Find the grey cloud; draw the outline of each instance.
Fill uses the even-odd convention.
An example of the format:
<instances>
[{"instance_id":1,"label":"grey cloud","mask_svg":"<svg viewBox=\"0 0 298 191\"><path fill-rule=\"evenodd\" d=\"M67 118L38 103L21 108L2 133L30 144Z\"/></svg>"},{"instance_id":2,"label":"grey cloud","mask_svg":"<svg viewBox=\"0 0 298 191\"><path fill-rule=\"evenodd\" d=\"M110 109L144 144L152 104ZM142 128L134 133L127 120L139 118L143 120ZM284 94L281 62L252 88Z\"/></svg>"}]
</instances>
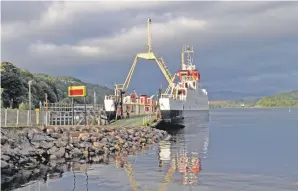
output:
<instances>
[{"instance_id":1,"label":"grey cloud","mask_svg":"<svg viewBox=\"0 0 298 191\"><path fill-rule=\"evenodd\" d=\"M261 91L265 89L277 91L289 86L298 87L298 76L289 74L296 74L298 57L297 52L298 44L298 2L166 2L161 4L151 3L147 7L139 3L136 8L131 4L115 7L106 4L103 10L98 4L89 10L91 4L81 7L68 4L69 12L62 17L61 22L54 22L49 25L38 25L38 21L51 4L38 4L23 5L13 2L5 2L5 10L2 14L6 25L11 27L20 31L19 37L15 35L10 38L4 38L2 44L2 58L11 61L20 66L38 72L47 72L58 75L74 75L93 82L111 86L116 82L122 83L137 52L146 50L146 23L147 17L151 17L153 21L153 47L155 52L164 57L171 70L175 71L179 67L181 45L186 43L195 45L198 67L202 74L202 83L213 91L232 89L242 91ZM154 84L147 86L155 91L159 79L165 86L166 84L156 65L151 68L141 64L138 73L134 74L132 86L143 86L137 83L142 77L142 68L146 68L158 77L145 77ZM188 20L192 19L207 23L204 28L192 30L186 24L182 27L182 22L162 27L164 23L183 17ZM142 29L123 40L114 38L125 33L135 27ZM20 12L20 6L26 6L26 11ZM277 83L271 84L274 78L279 79ZM276 76L277 72L285 77L283 78ZM14 28L13 23L18 27ZM112 71L109 75L107 71Z\"/></svg>"},{"instance_id":2,"label":"grey cloud","mask_svg":"<svg viewBox=\"0 0 298 191\"><path fill-rule=\"evenodd\" d=\"M36 20L42 12L46 11L51 2L47 1L22 1L16 2L2 1L1 4L1 21L2 23L13 22L21 21Z\"/></svg>"}]
</instances>

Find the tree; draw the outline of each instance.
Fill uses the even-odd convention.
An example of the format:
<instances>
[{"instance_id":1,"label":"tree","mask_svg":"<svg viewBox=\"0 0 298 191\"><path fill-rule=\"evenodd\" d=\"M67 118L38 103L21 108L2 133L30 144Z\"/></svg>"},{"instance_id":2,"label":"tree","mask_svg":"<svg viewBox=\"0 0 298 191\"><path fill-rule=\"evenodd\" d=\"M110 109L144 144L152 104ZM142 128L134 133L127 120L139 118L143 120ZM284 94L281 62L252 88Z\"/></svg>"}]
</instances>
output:
<instances>
[{"instance_id":1,"label":"tree","mask_svg":"<svg viewBox=\"0 0 298 191\"><path fill-rule=\"evenodd\" d=\"M31 99L33 107L38 107L40 101L43 102L45 101L45 94L47 94L47 98L49 103L53 103L57 102L64 103L71 103L71 100L68 96L67 90L68 86L77 85L86 85L87 89L91 91L91 93L87 95L87 103L93 103L93 90L94 88L98 97L97 102L102 104L103 100L103 96L106 94L112 94L113 90L103 86L93 84L85 83L78 79L71 77L53 77L49 75L43 74L33 74L25 69L20 69L15 66L9 62L1 62L1 104L2 107L9 107L12 99L13 101L13 108L18 108L21 103L28 104L29 98L28 99L29 88L28 81L33 80L31 87ZM76 103L84 103L83 98L75 98L74 101Z\"/></svg>"},{"instance_id":2,"label":"tree","mask_svg":"<svg viewBox=\"0 0 298 191\"><path fill-rule=\"evenodd\" d=\"M1 102L1 107L2 109L3 105L2 93L4 90L5 89L1 88L1 96L0 94Z\"/></svg>"},{"instance_id":3,"label":"tree","mask_svg":"<svg viewBox=\"0 0 298 191\"><path fill-rule=\"evenodd\" d=\"M22 96L26 95L27 94L27 90L23 85L20 75L20 70L11 63L9 62L1 62L1 88L3 88L3 92L2 92L1 96L3 100L3 106L5 107L9 107L11 99L13 99L13 108L16 108L22 101Z\"/></svg>"}]
</instances>

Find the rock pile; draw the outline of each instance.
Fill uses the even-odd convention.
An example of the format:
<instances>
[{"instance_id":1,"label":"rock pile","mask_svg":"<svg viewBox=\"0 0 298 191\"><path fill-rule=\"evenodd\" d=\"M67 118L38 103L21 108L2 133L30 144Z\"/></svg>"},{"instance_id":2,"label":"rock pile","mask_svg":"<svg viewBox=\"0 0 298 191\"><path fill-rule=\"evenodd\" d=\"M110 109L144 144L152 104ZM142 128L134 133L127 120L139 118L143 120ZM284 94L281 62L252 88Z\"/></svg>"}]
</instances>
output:
<instances>
[{"instance_id":1,"label":"rock pile","mask_svg":"<svg viewBox=\"0 0 298 191\"><path fill-rule=\"evenodd\" d=\"M77 127L67 127L63 128L59 127L33 128L1 128L1 170L2 177L9 177L23 169L35 169L42 164L44 165L53 161L57 161L61 159L65 161L77 161L84 162L96 158L98 162L102 162L107 158L114 157L118 152L123 153L132 154L139 151L142 148L150 144L156 143L167 136L167 132L148 127L107 127L109 126L91 127L79 126ZM7 182L3 178L2 181Z\"/></svg>"}]
</instances>

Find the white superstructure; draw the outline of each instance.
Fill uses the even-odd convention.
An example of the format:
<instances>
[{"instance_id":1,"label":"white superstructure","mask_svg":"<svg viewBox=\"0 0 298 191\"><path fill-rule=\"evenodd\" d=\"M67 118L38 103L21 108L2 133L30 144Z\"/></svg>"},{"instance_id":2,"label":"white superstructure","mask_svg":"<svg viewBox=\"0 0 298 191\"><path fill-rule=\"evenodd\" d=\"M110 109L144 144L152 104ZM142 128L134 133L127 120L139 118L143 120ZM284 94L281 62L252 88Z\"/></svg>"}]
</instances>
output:
<instances>
[{"instance_id":1,"label":"white superstructure","mask_svg":"<svg viewBox=\"0 0 298 191\"><path fill-rule=\"evenodd\" d=\"M203 111L201 110L209 111L209 107L208 96L207 90L201 89L200 84L200 74L196 67L193 63L193 48L188 47L184 47L182 54L182 58L181 69L177 74L180 79L178 83L174 83L169 86L171 86L165 94L162 94L159 100L160 108L162 115L163 120L167 122L171 122L175 123L175 121L183 118L184 111ZM187 64L184 63L184 53L188 54L187 55Z\"/></svg>"}]
</instances>

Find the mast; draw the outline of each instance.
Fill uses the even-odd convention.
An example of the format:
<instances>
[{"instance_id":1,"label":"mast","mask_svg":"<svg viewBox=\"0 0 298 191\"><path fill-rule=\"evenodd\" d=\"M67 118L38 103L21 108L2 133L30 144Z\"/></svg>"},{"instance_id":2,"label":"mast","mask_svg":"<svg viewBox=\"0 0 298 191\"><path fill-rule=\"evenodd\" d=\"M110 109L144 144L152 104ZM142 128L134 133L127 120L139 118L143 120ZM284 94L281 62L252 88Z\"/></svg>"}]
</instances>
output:
<instances>
[{"instance_id":1,"label":"mast","mask_svg":"<svg viewBox=\"0 0 298 191\"><path fill-rule=\"evenodd\" d=\"M187 54L187 62L188 66L191 66L193 62L193 56L194 52L193 49L193 45L192 47L188 46L187 46L186 50Z\"/></svg>"},{"instance_id":2,"label":"mast","mask_svg":"<svg viewBox=\"0 0 298 191\"><path fill-rule=\"evenodd\" d=\"M151 32L151 20L152 19L148 18L147 25L148 37L147 35L148 41L147 43L148 49L149 54L151 51L152 53L152 47Z\"/></svg>"},{"instance_id":3,"label":"mast","mask_svg":"<svg viewBox=\"0 0 298 191\"><path fill-rule=\"evenodd\" d=\"M185 66L185 60L184 56L185 52L185 44L182 48L181 57L181 68L182 70Z\"/></svg>"}]
</instances>

